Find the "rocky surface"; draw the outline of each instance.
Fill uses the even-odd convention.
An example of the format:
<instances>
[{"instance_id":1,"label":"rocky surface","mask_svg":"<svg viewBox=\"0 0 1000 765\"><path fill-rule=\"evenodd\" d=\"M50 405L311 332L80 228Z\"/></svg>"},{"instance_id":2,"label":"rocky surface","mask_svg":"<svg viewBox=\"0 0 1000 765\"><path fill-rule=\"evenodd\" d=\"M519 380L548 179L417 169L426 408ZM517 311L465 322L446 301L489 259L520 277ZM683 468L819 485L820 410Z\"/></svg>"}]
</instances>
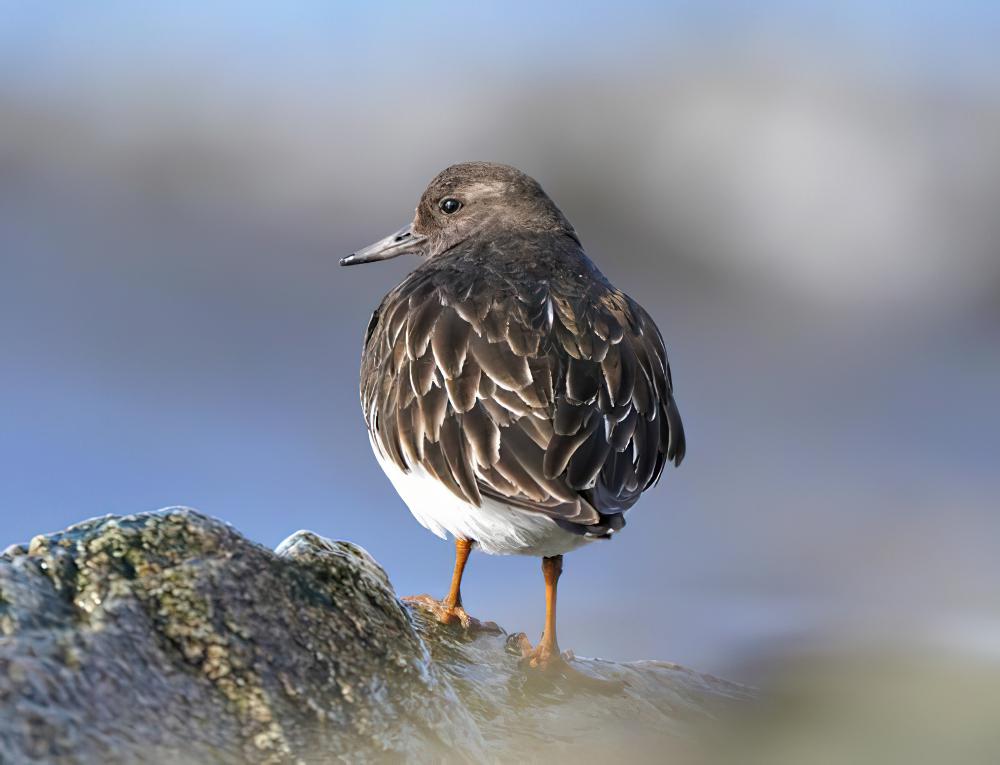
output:
<instances>
[{"instance_id":1,"label":"rocky surface","mask_svg":"<svg viewBox=\"0 0 1000 765\"><path fill-rule=\"evenodd\" d=\"M471 635L438 624L400 604L382 568L360 547L299 531L273 552L245 539L230 526L183 508L156 513L96 519L7 550L0 558L0 762L215 762L509 761L542 758L606 761L610 756L657 760L683 748L690 725L749 695L744 688L661 662L618 663L579 659L579 667L592 675L627 682L623 692L600 694L525 673L502 635Z\"/></svg>"}]
</instances>

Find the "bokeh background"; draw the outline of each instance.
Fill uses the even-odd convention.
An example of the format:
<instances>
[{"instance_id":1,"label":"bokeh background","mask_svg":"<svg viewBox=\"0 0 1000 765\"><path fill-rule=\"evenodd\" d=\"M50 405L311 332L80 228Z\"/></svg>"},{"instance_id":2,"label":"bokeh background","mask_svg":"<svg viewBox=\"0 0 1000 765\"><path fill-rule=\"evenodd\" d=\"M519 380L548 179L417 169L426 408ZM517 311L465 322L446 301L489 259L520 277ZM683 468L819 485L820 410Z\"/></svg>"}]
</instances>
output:
<instances>
[{"instance_id":1,"label":"bokeh background","mask_svg":"<svg viewBox=\"0 0 1000 765\"><path fill-rule=\"evenodd\" d=\"M455 161L486 159L511 163L535 176L565 211L604 273L648 308L664 330L690 446L687 459L632 511L623 535L569 556L561 592L561 641L583 655L667 659L741 680L765 681L794 656L839 654L849 646L991 663L1000 660L1000 480L997 442L1000 418L1000 10L988 2L692 3L198 3L176 0L168 4L4 2L0 16L0 547L96 514L137 512L182 503L223 518L268 546L301 527L362 544L387 568L399 593L444 592L453 552L411 518L370 455L357 400L359 347L371 309L414 263L405 259L346 271L336 259L406 223L428 178ZM543 598L537 560L475 556L464 589L470 611L516 630L540 633Z\"/></svg>"}]
</instances>

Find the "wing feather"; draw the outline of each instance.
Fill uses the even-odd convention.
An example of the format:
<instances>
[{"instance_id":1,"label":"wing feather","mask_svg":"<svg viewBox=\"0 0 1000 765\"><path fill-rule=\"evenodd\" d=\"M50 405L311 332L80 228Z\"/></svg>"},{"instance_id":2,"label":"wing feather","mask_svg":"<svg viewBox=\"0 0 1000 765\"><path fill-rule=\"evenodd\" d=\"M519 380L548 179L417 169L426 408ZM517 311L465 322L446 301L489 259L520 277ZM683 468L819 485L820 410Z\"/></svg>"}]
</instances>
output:
<instances>
[{"instance_id":1,"label":"wing feather","mask_svg":"<svg viewBox=\"0 0 1000 765\"><path fill-rule=\"evenodd\" d=\"M451 307L446 307L441 312L433 327L431 342L434 360L437 366L443 372L444 378L450 380L459 376L465 363L471 329L470 324L466 321Z\"/></svg>"},{"instance_id":2,"label":"wing feather","mask_svg":"<svg viewBox=\"0 0 1000 765\"><path fill-rule=\"evenodd\" d=\"M571 278L557 279L534 275L525 264L457 269L453 260L429 260L385 298L368 323L362 366L362 401L375 445L405 471L419 465L472 506L487 496L551 517L564 528L600 536L623 526L623 514L659 477L666 462L680 463L686 451L685 437L661 335L649 315L631 299L611 287L577 250ZM595 277L584 281L575 276L584 261ZM475 248L450 256L454 259L479 257ZM503 251L498 244L491 252L499 258Z\"/></svg>"}]
</instances>

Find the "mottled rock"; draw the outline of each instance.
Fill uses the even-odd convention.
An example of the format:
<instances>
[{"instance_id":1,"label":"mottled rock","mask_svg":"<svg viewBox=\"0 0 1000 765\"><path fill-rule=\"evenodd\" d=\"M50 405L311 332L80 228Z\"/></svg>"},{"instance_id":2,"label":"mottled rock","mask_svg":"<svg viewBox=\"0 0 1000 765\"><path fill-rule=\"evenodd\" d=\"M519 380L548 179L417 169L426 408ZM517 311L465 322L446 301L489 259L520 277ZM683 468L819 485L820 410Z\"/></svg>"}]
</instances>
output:
<instances>
[{"instance_id":1,"label":"mottled rock","mask_svg":"<svg viewBox=\"0 0 1000 765\"><path fill-rule=\"evenodd\" d=\"M548 755L598 761L624 743L636 757L660 755L683 739L686 723L711 715L720 703L748 697L745 689L662 662L625 664L580 659L585 672L629 683L622 694L598 695L526 675L500 635L469 636L406 611L380 566L362 548L300 531L273 552L247 540L229 526L184 508L155 513L96 519L9 549L0 558L0 762L271 762L505 760Z\"/></svg>"}]
</instances>

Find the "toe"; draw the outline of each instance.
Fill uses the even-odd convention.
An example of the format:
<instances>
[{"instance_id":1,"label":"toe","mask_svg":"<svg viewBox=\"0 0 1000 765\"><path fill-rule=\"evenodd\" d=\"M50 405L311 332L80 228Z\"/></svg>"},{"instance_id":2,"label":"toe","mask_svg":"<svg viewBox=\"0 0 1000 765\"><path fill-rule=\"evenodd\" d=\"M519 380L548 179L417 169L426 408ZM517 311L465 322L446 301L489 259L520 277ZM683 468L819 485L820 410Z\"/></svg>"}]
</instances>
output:
<instances>
[{"instance_id":1,"label":"toe","mask_svg":"<svg viewBox=\"0 0 1000 765\"><path fill-rule=\"evenodd\" d=\"M481 632L502 633L501 629L492 621L482 622L468 614L462 606L451 606L426 594L415 596L408 596L401 598L404 602L420 608L432 614L439 623L447 625L456 625L468 632Z\"/></svg>"},{"instance_id":2,"label":"toe","mask_svg":"<svg viewBox=\"0 0 1000 765\"><path fill-rule=\"evenodd\" d=\"M546 677L568 687L603 694L615 694L623 692L627 684L620 680L607 680L591 676L573 666L576 662L573 652L567 651L561 654L557 651L548 650L544 643L534 648L523 632L508 638L508 647L521 653L521 662L531 673Z\"/></svg>"},{"instance_id":3,"label":"toe","mask_svg":"<svg viewBox=\"0 0 1000 765\"><path fill-rule=\"evenodd\" d=\"M533 652L533 647L528 637L523 631L509 636L506 642L507 647L512 653L519 654L522 658L526 658Z\"/></svg>"},{"instance_id":4,"label":"toe","mask_svg":"<svg viewBox=\"0 0 1000 765\"><path fill-rule=\"evenodd\" d=\"M426 608L433 608L439 605L438 601L427 594L404 596L401 598L404 602L425 607Z\"/></svg>"},{"instance_id":5,"label":"toe","mask_svg":"<svg viewBox=\"0 0 1000 765\"><path fill-rule=\"evenodd\" d=\"M459 607L454 610L460 624L466 631L475 632L482 632L500 634L504 631L493 621L482 621L470 615L463 609Z\"/></svg>"}]
</instances>

